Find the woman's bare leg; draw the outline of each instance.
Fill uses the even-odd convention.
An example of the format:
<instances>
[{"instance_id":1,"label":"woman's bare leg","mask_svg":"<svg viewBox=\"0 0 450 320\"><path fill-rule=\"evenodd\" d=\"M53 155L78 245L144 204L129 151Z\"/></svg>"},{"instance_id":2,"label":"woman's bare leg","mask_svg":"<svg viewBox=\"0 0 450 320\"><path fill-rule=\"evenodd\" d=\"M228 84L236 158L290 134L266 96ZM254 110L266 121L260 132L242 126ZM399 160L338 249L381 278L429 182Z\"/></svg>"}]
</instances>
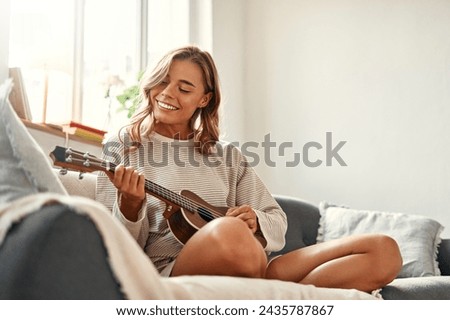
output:
<instances>
[{"instance_id":1,"label":"woman's bare leg","mask_svg":"<svg viewBox=\"0 0 450 320\"><path fill-rule=\"evenodd\" d=\"M262 278L264 277L267 263L267 257L261 245L256 239L246 223L239 219L234 217L224 217L213 220L197 231L185 245L177 258L171 274L172 276L189 275L223 275Z\"/></svg>"},{"instance_id":2,"label":"woman's bare leg","mask_svg":"<svg viewBox=\"0 0 450 320\"><path fill-rule=\"evenodd\" d=\"M293 251L275 259L267 267L266 278L278 279L297 282L304 284L311 284L320 287L353 288L368 292L382 287L393 280L401 269L402 261L397 243L392 238L382 235L355 235L340 239L317 244Z\"/></svg>"}]
</instances>

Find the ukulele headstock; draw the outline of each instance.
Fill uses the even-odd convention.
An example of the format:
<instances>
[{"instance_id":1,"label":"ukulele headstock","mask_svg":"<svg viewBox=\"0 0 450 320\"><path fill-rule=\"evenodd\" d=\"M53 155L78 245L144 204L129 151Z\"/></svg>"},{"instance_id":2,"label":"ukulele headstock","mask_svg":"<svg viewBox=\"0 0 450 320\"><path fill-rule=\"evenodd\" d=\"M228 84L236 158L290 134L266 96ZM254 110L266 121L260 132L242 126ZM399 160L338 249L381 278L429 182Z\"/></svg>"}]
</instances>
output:
<instances>
[{"instance_id":1,"label":"ukulele headstock","mask_svg":"<svg viewBox=\"0 0 450 320\"><path fill-rule=\"evenodd\" d=\"M68 148L57 146L55 148L49 155L52 160L54 165L65 169L78 171L83 172L106 171L105 162L98 158L86 152L85 153Z\"/></svg>"}]
</instances>

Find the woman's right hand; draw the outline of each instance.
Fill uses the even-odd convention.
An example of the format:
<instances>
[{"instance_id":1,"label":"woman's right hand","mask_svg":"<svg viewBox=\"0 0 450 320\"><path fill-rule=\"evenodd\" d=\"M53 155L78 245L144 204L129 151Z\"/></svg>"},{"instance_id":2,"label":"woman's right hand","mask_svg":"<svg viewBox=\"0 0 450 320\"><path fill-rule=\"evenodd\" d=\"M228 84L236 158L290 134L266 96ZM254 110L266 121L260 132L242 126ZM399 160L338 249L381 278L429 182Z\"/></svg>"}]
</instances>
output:
<instances>
[{"instance_id":1,"label":"woman's right hand","mask_svg":"<svg viewBox=\"0 0 450 320\"><path fill-rule=\"evenodd\" d=\"M137 221L139 212L145 198L145 177L132 167L125 167L122 163L115 168L115 174L108 174L110 179L121 195L120 208L123 215L130 221Z\"/></svg>"}]
</instances>

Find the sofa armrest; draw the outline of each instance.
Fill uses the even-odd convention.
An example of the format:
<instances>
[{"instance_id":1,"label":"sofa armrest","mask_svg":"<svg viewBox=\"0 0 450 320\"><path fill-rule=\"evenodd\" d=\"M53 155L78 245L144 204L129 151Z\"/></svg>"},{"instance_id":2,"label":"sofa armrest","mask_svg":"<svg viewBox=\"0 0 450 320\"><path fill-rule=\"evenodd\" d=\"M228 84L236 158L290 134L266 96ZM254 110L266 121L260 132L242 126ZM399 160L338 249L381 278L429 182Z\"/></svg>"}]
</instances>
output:
<instances>
[{"instance_id":1,"label":"sofa armrest","mask_svg":"<svg viewBox=\"0 0 450 320\"><path fill-rule=\"evenodd\" d=\"M438 256L439 267L442 275L450 275L450 239L443 239L439 247Z\"/></svg>"},{"instance_id":2,"label":"sofa armrest","mask_svg":"<svg viewBox=\"0 0 450 320\"><path fill-rule=\"evenodd\" d=\"M42 208L35 212L30 214L10 228L0 248L0 299L12 299L16 300L31 299L44 299L48 300L59 299L71 300L76 299L125 299L120 287L110 267L108 255L101 236L93 222L87 216L76 213L71 209L61 204L53 204Z\"/></svg>"}]
</instances>

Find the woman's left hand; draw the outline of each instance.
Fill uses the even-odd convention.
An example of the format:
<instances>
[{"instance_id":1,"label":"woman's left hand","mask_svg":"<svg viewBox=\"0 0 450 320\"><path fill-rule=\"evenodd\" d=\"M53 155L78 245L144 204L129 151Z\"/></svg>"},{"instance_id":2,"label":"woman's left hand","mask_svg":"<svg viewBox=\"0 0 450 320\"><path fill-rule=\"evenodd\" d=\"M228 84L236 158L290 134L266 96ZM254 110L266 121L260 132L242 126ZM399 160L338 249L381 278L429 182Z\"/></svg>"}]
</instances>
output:
<instances>
[{"instance_id":1,"label":"woman's left hand","mask_svg":"<svg viewBox=\"0 0 450 320\"><path fill-rule=\"evenodd\" d=\"M255 211L248 205L241 205L243 206L229 208L226 214L226 216L231 216L239 218L245 222L254 234L257 231L258 227L258 220Z\"/></svg>"}]
</instances>

